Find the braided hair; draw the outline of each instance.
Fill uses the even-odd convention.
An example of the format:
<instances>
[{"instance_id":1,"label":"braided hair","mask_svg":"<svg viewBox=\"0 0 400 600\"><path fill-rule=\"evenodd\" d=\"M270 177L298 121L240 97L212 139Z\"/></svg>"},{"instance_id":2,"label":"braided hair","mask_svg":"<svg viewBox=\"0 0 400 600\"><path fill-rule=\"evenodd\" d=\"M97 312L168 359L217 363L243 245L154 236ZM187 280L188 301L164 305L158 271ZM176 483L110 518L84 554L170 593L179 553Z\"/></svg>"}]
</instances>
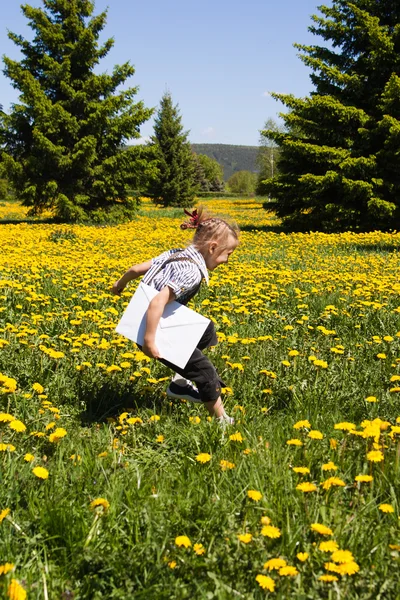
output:
<instances>
[{"instance_id":1,"label":"braided hair","mask_svg":"<svg viewBox=\"0 0 400 600\"><path fill-rule=\"evenodd\" d=\"M200 251L207 248L211 242L217 241L223 244L227 241L228 237L232 236L235 240L239 240L239 229L236 224L230 223L219 217L209 216L204 213L203 207L199 207L199 210L195 209L192 213L184 209L185 214L189 216L189 221L185 222L180 225L181 229L196 229L192 242L192 244Z\"/></svg>"}]
</instances>

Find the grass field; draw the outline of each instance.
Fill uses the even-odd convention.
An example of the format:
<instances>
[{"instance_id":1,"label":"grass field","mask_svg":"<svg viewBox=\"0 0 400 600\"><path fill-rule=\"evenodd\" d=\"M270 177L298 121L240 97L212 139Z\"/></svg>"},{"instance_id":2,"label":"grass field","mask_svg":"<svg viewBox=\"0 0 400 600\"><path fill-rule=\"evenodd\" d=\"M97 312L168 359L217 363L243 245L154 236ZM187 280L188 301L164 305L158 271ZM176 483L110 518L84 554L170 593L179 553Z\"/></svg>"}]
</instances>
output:
<instances>
[{"instance_id":1,"label":"grass field","mask_svg":"<svg viewBox=\"0 0 400 600\"><path fill-rule=\"evenodd\" d=\"M400 233L286 235L275 229L280 223L253 201L204 201L211 210L235 218L242 228L241 244L226 266L218 268L191 306L216 322L220 344L209 352L227 386L223 395L229 414L235 415L235 425L223 433L200 406L167 399L165 392L170 372L113 331L136 286L132 284L120 298L111 295L108 288L131 265L188 242L191 234L180 230L178 211L158 210L145 203L137 220L117 227L70 226L40 223L0 224L0 441L0 597L16 599L210 599L396 599L400 598L399 568L400 550L400 323ZM23 218L23 208L0 206L0 219Z\"/></svg>"}]
</instances>

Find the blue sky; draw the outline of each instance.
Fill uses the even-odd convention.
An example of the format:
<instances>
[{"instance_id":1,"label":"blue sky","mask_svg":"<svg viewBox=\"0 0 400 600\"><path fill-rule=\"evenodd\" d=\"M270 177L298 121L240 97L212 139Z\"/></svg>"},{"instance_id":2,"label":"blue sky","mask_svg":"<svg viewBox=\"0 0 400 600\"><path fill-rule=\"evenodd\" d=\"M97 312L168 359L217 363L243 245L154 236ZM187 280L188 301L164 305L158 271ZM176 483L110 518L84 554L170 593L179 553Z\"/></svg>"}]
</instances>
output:
<instances>
[{"instance_id":1,"label":"blue sky","mask_svg":"<svg viewBox=\"0 0 400 600\"><path fill-rule=\"evenodd\" d=\"M296 96L307 96L312 89L309 71L299 58L293 43L315 44L322 41L309 33L310 17L321 3L314 0L205 0L198 1L190 0L95 0L95 15L108 7L108 20L101 38L115 37L114 47L100 65L100 71L110 71L114 65L128 60L135 66L136 72L130 83L140 87L137 98L143 100L146 106L157 107L164 92L169 90L175 103L179 104L183 124L192 143L217 143L258 145L259 133L268 117L276 118L282 106L269 96L270 91L292 93ZM3 5L0 32L0 45L3 54L15 59L20 57L17 47L7 38L7 29L31 39L32 33L20 9L20 1L10 0ZM18 97L9 80L0 73L0 102L6 111ZM142 137L146 137L152 134L152 120L141 128ZM40 0L27 1L34 6L41 6Z\"/></svg>"}]
</instances>

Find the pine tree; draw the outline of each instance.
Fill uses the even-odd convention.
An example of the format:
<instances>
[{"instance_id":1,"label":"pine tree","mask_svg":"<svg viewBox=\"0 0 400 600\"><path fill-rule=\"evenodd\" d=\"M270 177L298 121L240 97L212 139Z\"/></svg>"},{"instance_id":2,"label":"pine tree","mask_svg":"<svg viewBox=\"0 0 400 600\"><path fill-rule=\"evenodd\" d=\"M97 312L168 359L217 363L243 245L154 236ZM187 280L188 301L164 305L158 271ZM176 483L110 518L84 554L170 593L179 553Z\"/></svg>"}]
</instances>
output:
<instances>
[{"instance_id":1,"label":"pine tree","mask_svg":"<svg viewBox=\"0 0 400 600\"><path fill-rule=\"evenodd\" d=\"M305 99L283 94L272 94L290 110L282 116L286 126L286 132L267 130L262 133L280 145L279 176L265 181L265 188L276 200L276 211L290 227L331 230L385 228L396 226L400 212L400 171L399 166L400 136L400 4L397 0L333 0L331 7L324 6L318 7L323 16L314 15L310 31L329 43L325 46L313 46L295 45L300 49L302 61L312 69L311 79L316 89Z\"/></svg>"},{"instance_id":2,"label":"pine tree","mask_svg":"<svg viewBox=\"0 0 400 600\"><path fill-rule=\"evenodd\" d=\"M157 164L157 172L149 187L148 192L153 201L164 206L187 207L192 206L196 191L196 167L188 137L188 132L184 132L178 107L173 105L170 93L165 93L161 100L160 107L155 119L154 134L151 139L151 144L154 150Z\"/></svg>"},{"instance_id":3,"label":"pine tree","mask_svg":"<svg viewBox=\"0 0 400 600\"><path fill-rule=\"evenodd\" d=\"M44 8L35 8L26 4L21 8L35 34L32 43L14 33L9 33L9 37L20 49L24 57L20 62L4 57L5 74L20 93L19 100L4 119L4 161L19 198L37 214L45 208L53 209L56 215L67 220L118 218L130 216L136 203L128 197L128 187L139 188L147 163L142 155L143 149L136 147L124 148L124 144L131 138L139 137L139 126L152 115L152 110L146 109L142 102L134 103L137 88L131 87L117 93L116 89L134 75L134 69L128 62L115 66L111 74L94 74L94 68L113 46L113 39L108 39L103 45L99 45L99 36L106 23L106 11L93 17L94 3L88 0L43 0Z\"/></svg>"}]
</instances>

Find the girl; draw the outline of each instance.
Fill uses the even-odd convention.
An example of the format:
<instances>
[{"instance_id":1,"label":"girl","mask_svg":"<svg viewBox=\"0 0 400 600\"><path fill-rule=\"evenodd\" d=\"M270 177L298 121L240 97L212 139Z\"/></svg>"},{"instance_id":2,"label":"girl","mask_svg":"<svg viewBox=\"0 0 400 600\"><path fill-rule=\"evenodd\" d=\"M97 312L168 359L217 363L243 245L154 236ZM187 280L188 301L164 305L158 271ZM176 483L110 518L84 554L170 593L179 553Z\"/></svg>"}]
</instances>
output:
<instances>
[{"instance_id":1,"label":"girl","mask_svg":"<svg viewBox=\"0 0 400 600\"><path fill-rule=\"evenodd\" d=\"M196 230L191 244L185 249L175 249L167 251L150 261L132 266L113 286L112 293L120 295L128 282L144 274L143 283L153 286L159 293L151 300L147 313L146 328L142 350L147 355L159 360L189 382L193 381L196 385L188 395L194 401L196 394L212 416L216 417L220 423L233 424L233 419L226 414L220 395L223 384L210 360L202 353L202 349L218 344L214 326L211 321L184 369L182 369L167 361L161 357L155 342L156 330L166 304L174 300L185 305L199 290L203 279L208 283L208 271L212 271L220 265L228 262L229 257L238 245L238 229L220 218L204 216L201 208L200 211L184 212L191 218L180 226L184 229L190 228ZM169 386L167 394L174 397L186 397L183 388L181 394L176 379Z\"/></svg>"}]
</instances>

